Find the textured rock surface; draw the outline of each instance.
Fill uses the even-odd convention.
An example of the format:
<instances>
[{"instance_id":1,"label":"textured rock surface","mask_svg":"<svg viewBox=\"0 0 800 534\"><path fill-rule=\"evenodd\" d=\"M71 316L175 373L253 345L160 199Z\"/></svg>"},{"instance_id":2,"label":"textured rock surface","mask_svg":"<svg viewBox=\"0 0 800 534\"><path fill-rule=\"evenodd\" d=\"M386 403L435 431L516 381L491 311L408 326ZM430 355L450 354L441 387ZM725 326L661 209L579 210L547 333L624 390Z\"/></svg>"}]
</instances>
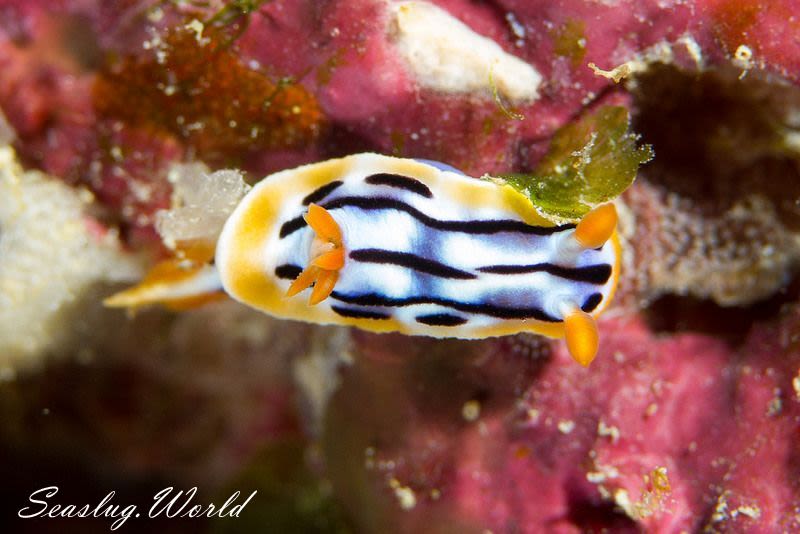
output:
<instances>
[{"instance_id":1,"label":"textured rock surface","mask_svg":"<svg viewBox=\"0 0 800 534\"><path fill-rule=\"evenodd\" d=\"M799 530L800 319L796 278L800 249L800 23L796 1L737 0L644 1L440 0L433 2L271 0L210 3L77 0L0 0L0 106L16 134L13 146L25 166L91 190L97 199L89 228L104 236L112 228L133 252L160 249L154 213L170 204L172 164L201 162L212 170L239 167L251 183L274 170L361 150L442 160L475 175L527 171L536 167L555 131L603 104L626 105L644 142L653 144L657 156L622 199L625 269L619 299L601 324L602 352L588 371L573 366L561 345L526 336L466 343L351 333L277 322L228 303L178 317L154 310L132 320L102 311L97 300L82 301L80 314L59 316L57 326L70 339L56 348L75 356L0 386L0 434L3 438L5 481L25 475L1 501L13 503L43 481L16 465L45 464L45 472L69 485L84 479L90 500L119 484L144 501L160 483L200 485L207 496L238 483L260 488L264 499L245 525L254 530L269 523L290 530L445 532L716 531L790 531ZM0 346L16 343L22 304L0 308ZM196 205L164 222L179 234L198 230ZM82 246L64 253L88 260L73 279L96 280L104 262L89 261ZM1 254L0 273L21 269L33 277L51 272ZM54 233L24 233L22 246L50 251ZM406 16L433 12L443 29L439 38ZM36 209L45 210L50 194L36 191ZM54 308L75 292L52 292ZM0 246L8 246L8 222L3 218ZM214 191L197 191L200 199L215 199ZM70 191L46 179L47 190ZM78 198L65 192L58 205ZM31 222L42 229L47 213Z\"/></svg>"}]
</instances>

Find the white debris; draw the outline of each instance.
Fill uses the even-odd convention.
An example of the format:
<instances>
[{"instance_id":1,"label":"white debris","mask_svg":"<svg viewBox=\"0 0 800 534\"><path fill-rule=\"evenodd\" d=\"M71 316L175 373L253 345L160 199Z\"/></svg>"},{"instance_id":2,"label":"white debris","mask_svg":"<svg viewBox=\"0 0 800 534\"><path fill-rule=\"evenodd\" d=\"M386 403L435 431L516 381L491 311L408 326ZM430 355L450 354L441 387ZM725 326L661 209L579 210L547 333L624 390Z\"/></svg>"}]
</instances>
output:
<instances>
[{"instance_id":1,"label":"white debris","mask_svg":"<svg viewBox=\"0 0 800 534\"><path fill-rule=\"evenodd\" d=\"M800 154L800 131L786 131L784 138L784 144L787 149L792 151L796 154Z\"/></svg>"},{"instance_id":2,"label":"white debris","mask_svg":"<svg viewBox=\"0 0 800 534\"><path fill-rule=\"evenodd\" d=\"M507 12L505 18L512 32L517 39L515 41L515 47L521 48L524 44L524 40L526 36L526 31L525 26L518 21L515 16L512 12Z\"/></svg>"},{"instance_id":3,"label":"white debris","mask_svg":"<svg viewBox=\"0 0 800 534\"><path fill-rule=\"evenodd\" d=\"M634 71L634 67L638 64L632 61L628 61L609 70L605 70L597 67L595 63L589 63L587 67L591 68L596 76L600 76L618 83L629 76Z\"/></svg>"},{"instance_id":4,"label":"white debris","mask_svg":"<svg viewBox=\"0 0 800 534\"><path fill-rule=\"evenodd\" d=\"M659 63L669 64L673 63L675 55L673 49L673 44L666 41L660 41L640 52L634 58L608 70L601 69L593 63L589 63L588 67L592 69L595 75L606 78L618 83L625 79L648 70L652 64ZM680 43L686 46L686 43Z\"/></svg>"},{"instance_id":5,"label":"white debris","mask_svg":"<svg viewBox=\"0 0 800 534\"><path fill-rule=\"evenodd\" d=\"M740 44L734 53L732 63L743 71L740 77L740 79L744 77L749 70L753 68L754 64L752 60L753 56L752 50L748 45Z\"/></svg>"},{"instance_id":6,"label":"white debris","mask_svg":"<svg viewBox=\"0 0 800 534\"><path fill-rule=\"evenodd\" d=\"M202 47L209 43L210 43L211 39L203 36L203 33L205 28L203 23L197 19L194 19L185 25L185 29L189 30L195 33L196 42Z\"/></svg>"},{"instance_id":7,"label":"white debris","mask_svg":"<svg viewBox=\"0 0 800 534\"><path fill-rule=\"evenodd\" d=\"M774 388L773 393L773 397L768 404L766 413L767 417L774 417L780 415L783 409L782 389L778 388Z\"/></svg>"},{"instance_id":8,"label":"white debris","mask_svg":"<svg viewBox=\"0 0 800 534\"><path fill-rule=\"evenodd\" d=\"M396 46L421 86L448 93L465 93L491 97L496 89L497 93L511 103L529 102L537 99L542 77L533 66L506 52L494 41L477 33L446 11L430 3L421 1L406 1L389 4L390 16L389 32Z\"/></svg>"},{"instance_id":9,"label":"white debris","mask_svg":"<svg viewBox=\"0 0 800 534\"><path fill-rule=\"evenodd\" d=\"M481 410L481 405L479 401L475 400L469 400L463 404L462 409L462 416L465 421L472 422L476 421L479 418Z\"/></svg>"},{"instance_id":10,"label":"white debris","mask_svg":"<svg viewBox=\"0 0 800 534\"><path fill-rule=\"evenodd\" d=\"M406 486L402 486L398 480L393 477L389 482L390 487L394 490L395 495L401 508L404 510L411 510L416 506L417 500L415 492L410 488Z\"/></svg>"},{"instance_id":11,"label":"white debris","mask_svg":"<svg viewBox=\"0 0 800 534\"><path fill-rule=\"evenodd\" d=\"M711 522L714 523L720 522L729 518L728 509L729 507L727 499L730 494L730 491L724 491L718 496L714 511L711 516Z\"/></svg>"},{"instance_id":12,"label":"white debris","mask_svg":"<svg viewBox=\"0 0 800 534\"><path fill-rule=\"evenodd\" d=\"M635 504L631 499L628 491L622 488L619 488L614 491L613 496L614 503L629 517L633 519L638 519L638 513Z\"/></svg>"},{"instance_id":13,"label":"white debris","mask_svg":"<svg viewBox=\"0 0 800 534\"><path fill-rule=\"evenodd\" d=\"M557 424L558 430L563 434L568 434L572 432L576 426L574 421L570 420L560 420Z\"/></svg>"},{"instance_id":14,"label":"white debris","mask_svg":"<svg viewBox=\"0 0 800 534\"><path fill-rule=\"evenodd\" d=\"M594 470L586 473L586 480L592 483L600 484L619 477L620 473L618 469L611 465L597 465Z\"/></svg>"},{"instance_id":15,"label":"white debris","mask_svg":"<svg viewBox=\"0 0 800 534\"><path fill-rule=\"evenodd\" d=\"M756 506L739 506L731 512L731 517L734 518L739 515L743 515L749 518L754 519L759 519L761 515L760 509Z\"/></svg>"},{"instance_id":16,"label":"white debris","mask_svg":"<svg viewBox=\"0 0 800 534\"><path fill-rule=\"evenodd\" d=\"M704 65L704 60L701 47L697 41L691 36L687 34L679 38L676 42L676 44L680 44L684 46L689 55L695 63L698 69L702 69Z\"/></svg>"}]
</instances>

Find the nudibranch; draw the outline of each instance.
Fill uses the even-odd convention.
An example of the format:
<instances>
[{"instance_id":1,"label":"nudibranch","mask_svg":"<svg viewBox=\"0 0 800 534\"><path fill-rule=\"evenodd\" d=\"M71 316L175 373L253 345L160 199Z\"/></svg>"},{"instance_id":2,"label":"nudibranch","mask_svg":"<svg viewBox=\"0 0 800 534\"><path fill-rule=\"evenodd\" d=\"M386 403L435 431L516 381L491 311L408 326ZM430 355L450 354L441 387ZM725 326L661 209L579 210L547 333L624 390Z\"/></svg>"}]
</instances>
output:
<instances>
[{"instance_id":1,"label":"nudibranch","mask_svg":"<svg viewBox=\"0 0 800 534\"><path fill-rule=\"evenodd\" d=\"M369 331L473 339L527 332L565 339L570 353L580 364L589 365L598 350L598 336L594 318L610 304L619 278L620 253L616 230L617 215L613 204L600 205L575 224L554 224L541 217L527 198L509 186L467 176L448 165L430 161L405 159L365 153L282 171L265 178L246 195L227 220L209 262L189 258L159 267L138 286L108 298L106 305L132 307L155 302L180 305L193 304L221 290L240 302L277 317L323 324L352 325Z\"/></svg>"}]
</instances>

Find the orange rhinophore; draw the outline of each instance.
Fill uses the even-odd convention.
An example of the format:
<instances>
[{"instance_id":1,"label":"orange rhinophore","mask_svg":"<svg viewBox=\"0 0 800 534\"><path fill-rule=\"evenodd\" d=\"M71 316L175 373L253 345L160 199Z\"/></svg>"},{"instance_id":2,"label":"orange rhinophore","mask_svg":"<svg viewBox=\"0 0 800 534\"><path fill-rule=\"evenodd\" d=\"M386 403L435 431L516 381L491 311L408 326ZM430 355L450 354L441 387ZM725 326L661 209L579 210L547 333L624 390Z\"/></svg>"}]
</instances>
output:
<instances>
[{"instance_id":1,"label":"orange rhinophore","mask_svg":"<svg viewBox=\"0 0 800 534\"><path fill-rule=\"evenodd\" d=\"M610 239L616 228L617 222L617 214L616 209L612 203L606 203L587 213L577 226L575 232L575 237L582 247L587 248L595 248L603 245Z\"/></svg>"}]
</instances>

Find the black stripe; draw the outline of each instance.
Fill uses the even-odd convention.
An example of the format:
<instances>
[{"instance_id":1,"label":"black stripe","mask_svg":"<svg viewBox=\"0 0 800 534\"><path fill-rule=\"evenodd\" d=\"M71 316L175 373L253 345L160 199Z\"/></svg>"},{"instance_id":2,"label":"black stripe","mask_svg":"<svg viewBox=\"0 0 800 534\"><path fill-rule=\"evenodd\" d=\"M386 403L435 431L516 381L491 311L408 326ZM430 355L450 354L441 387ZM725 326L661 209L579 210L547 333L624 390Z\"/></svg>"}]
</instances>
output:
<instances>
[{"instance_id":1,"label":"black stripe","mask_svg":"<svg viewBox=\"0 0 800 534\"><path fill-rule=\"evenodd\" d=\"M434 198L431 190L424 184L418 180L402 175L387 173L374 174L366 178L364 182L374 185L384 185L396 188L403 189L422 196L426 198Z\"/></svg>"},{"instance_id":2,"label":"black stripe","mask_svg":"<svg viewBox=\"0 0 800 534\"><path fill-rule=\"evenodd\" d=\"M279 237L282 238L286 237L296 231L308 225L302 216L299 216L295 218L288 221L281 226L279 234Z\"/></svg>"},{"instance_id":3,"label":"black stripe","mask_svg":"<svg viewBox=\"0 0 800 534\"><path fill-rule=\"evenodd\" d=\"M468 221L444 221L432 218L409 205L400 201L386 197L340 197L329 202L322 206L328 209L334 209L351 206L369 211L391 209L407 213L415 218L425 225L435 229L474 234L492 234L504 232L515 232L530 235L549 235L576 227L572 224L549 227L541 227L528 225L522 221L505 219Z\"/></svg>"},{"instance_id":4,"label":"black stripe","mask_svg":"<svg viewBox=\"0 0 800 534\"><path fill-rule=\"evenodd\" d=\"M529 225L522 221L505 219L465 221L444 221L432 218L409 205L400 201L386 197L374 197L370 198L356 197L341 197L325 203L322 207L329 210L351 206L370 211L392 209L405 212L415 218L423 224L434 229L473 234L494 234L504 232L513 232L530 235L547 236L576 227L573 223L550 227L542 227ZM279 236L283 238L304 227L306 223L301 215L284 223L280 229Z\"/></svg>"},{"instance_id":5,"label":"black stripe","mask_svg":"<svg viewBox=\"0 0 800 534\"><path fill-rule=\"evenodd\" d=\"M294 280L299 276L303 269L299 266L291 264L283 264L276 267L275 272L275 276L282 279L289 279Z\"/></svg>"},{"instance_id":6,"label":"black stripe","mask_svg":"<svg viewBox=\"0 0 800 534\"><path fill-rule=\"evenodd\" d=\"M344 294L334 291L330 297L345 303L362 306L400 307L421 304L436 304L467 313L475 313L503 319L534 319L546 322L560 322L560 320L548 314L540 308L515 308L484 304L465 303L452 300L434 297L419 296L403 298L393 298L373 293L354 295Z\"/></svg>"},{"instance_id":7,"label":"black stripe","mask_svg":"<svg viewBox=\"0 0 800 534\"><path fill-rule=\"evenodd\" d=\"M385 313L362 310L358 310L336 306L331 306L331 309L336 313L344 317L383 320L389 319L390 315Z\"/></svg>"},{"instance_id":8,"label":"black stripe","mask_svg":"<svg viewBox=\"0 0 800 534\"><path fill-rule=\"evenodd\" d=\"M302 202L303 205L308 205L312 203L316 203L322 200L344 183L343 181L334 181L320 187L305 197Z\"/></svg>"},{"instance_id":9,"label":"black stripe","mask_svg":"<svg viewBox=\"0 0 800 534\"><path fill-rule=\"evenodd\" d=\"M581 308L584 312L589 313L595 310L600 303L602 301L603 297L601 293L593 293L586 299Z\"/></svg>"},{"instance_id":10,"label":"black stripe","mask_svg":"<svg viewBox=\"0 0 800 534\"><path fill-rule=\"evenodd\" d=\"M440 313L438 314L433 314L417 316L415 320L420 323L432 326L457 326L465 323L469 320L463 317L444 313Z\"/></svg>"},{"instance_id":11,"label":"black stripe","mask_svg":"<svg viewBox=\"0 0 800 534\"><path fill-rule=\"evenodd\" d=\"M559 277L578 282L584 282L601 285L606 283L611 275L612 269L611 265L606 264L602 264L580 267L564 267L547 263L541 263L532 265L498 265L482 267L476 269L481 272L497 274L523 274L535 272L544 272Z\"/></svg>"},{"instance_id":12,"label":"black stripe","mask_svg":"<svg viewBox=\"0 0 800 534\"><path fill-rule=\"evenodd\" d=\"M478 277L471 273L454 268L444 264L415 255L410 253L398 252L380 249L360 249L349 252L349 257L354 260L367 263L388 264L403 266L414 270L443 278L456 279L474 279Z\"/></svg>"}]
</instances>

